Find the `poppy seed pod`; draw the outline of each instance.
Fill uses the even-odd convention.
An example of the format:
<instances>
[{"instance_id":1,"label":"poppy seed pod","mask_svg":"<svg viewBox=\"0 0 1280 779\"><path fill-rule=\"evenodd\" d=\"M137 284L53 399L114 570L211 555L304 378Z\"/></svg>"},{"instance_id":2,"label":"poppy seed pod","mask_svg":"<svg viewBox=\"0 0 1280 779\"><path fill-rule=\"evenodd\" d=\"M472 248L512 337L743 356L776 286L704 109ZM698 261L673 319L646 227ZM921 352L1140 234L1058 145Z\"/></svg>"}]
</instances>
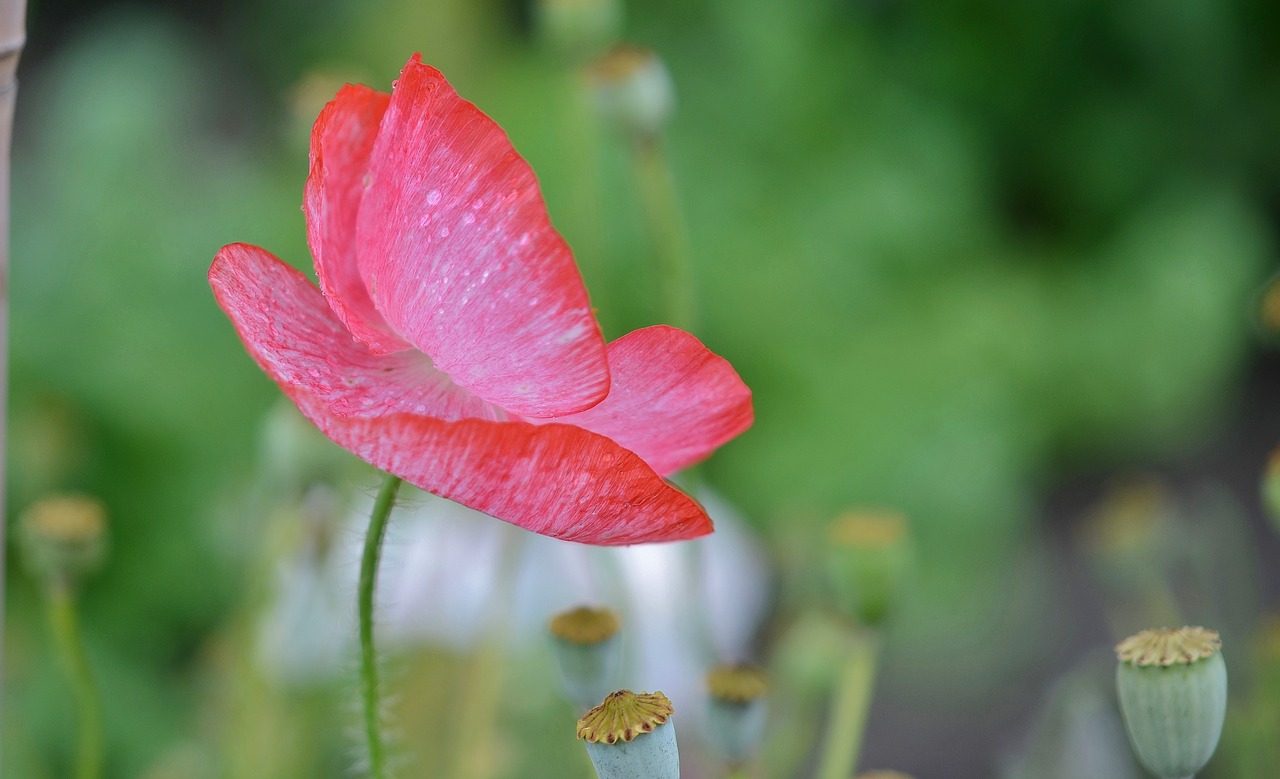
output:
<instances>
[{"instance_id":1,"label":"poppy seed pod","mask_svg":"<svg viewBox=\"0 0 1280 779\"><path fill-rule=\"evenodd\" d=\"M578 721L577 736L585 742L587 751L600 779L679 779L679 757L674 727L671 721L673 706L663 693L638 693L624 690L609 694L601 704L592 709Z\"/></svg>"},{"instance_id":2,"label":"poppy seed pod","mask_svg":"<svg viewBox=\"0 0 1280 779\"><path fill-rule=\"evenodd\" d=\"M1130 637L1117 646L1117 686L1121 710L1131 744L1143 765L1162 779L1184 779L1201 770L1213 754L1223 727L1227 697L1227 675L1218 633L1198 627L1184 627L1177 629L1147 630Z\"/></svg>"},{"instance_id":3,"label":"poppy seed pod","mask_svg":"<svg viewBox=\"0 0 1280 779\"><path fill-rule=\"evenodd\" d=\"M624 44L615 47L594 61L590 69L590 79L595 97L595 103L600 116L626 134L645 140L656 138L666 125L674 109L675 97L674 87L670 74L662 60L652 51Z\"/></svg>"},{"instance_id":4,"label":"poppy seed pod","mask_svg":"<svg viewBox=\"0 0 1280 779\"><path fill-rule=\"evenodd\" d=\"M619 647L618 632L619 620L615 612L606 608L593 608L584 606L558 614L549 622L552 643L565 691L580 707L580 711L589 709L614 688L612 682L618 663Z\"/></svg>"},{"instance_id":5,"label":"poppy seed pod","mask_svg":"<svg viewBox=\"0 0 1280 779\"><path fill-rule=\"evenodd\" d=\"M714 668L707 674L708 704L706 728L707 737L731 764L740 764L750 758L762 740L767 711L766 698L768 678L762 669L748 665L727 665Z\"/></svg>"},{"instance_id":6,"label":"poppy seed pod","mask_svg":"<svg viewBox=\"0 0 1280 779\"><path fill-rule=\"evenodd\" d=\"M591 57L616 40L622 25L623 11L621 0L538 0L534 7L534 22L539 37L556 51L567 57L580 60Z\"/></svg>"},{"instance_id":7,"label":"poppy seed pod","mask_svg":"<svg viewBox=\"0 0 1280 779\"><path fill-rule=\"evenodd\" d=\"M912 556L906 518L901 513L886 511L882 512L851 512L840 517L830 527L827 554L827 571L833 593L840 605L861 623L868 626L878 626L893 608L901 594Z\"/></svg>"},{"instance_id":8,"label":"poppy seed pod","mask_svg":"<svg viewBox=\"0 0 1280 779\"><path fill-rule=\"evenodd\" d=\"M100 565L105 554L106 513L103 504L97 499L80 495L68 495L47 498L36 503L23 514L21 521L21 540L27 563L32 572L55 581L73 581L96 570Z\"/></svg>"}]
</instances>

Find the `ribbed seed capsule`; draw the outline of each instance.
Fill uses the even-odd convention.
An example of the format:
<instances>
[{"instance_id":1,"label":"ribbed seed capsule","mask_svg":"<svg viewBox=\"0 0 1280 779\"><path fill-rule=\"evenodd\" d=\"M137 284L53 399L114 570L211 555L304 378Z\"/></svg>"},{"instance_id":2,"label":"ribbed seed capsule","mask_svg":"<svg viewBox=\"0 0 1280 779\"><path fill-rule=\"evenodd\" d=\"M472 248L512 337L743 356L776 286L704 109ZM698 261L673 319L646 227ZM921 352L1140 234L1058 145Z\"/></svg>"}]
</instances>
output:
<instances>
[{"instance_id":1,"label":"ribbed seed capsule","mask_svg":"<svg viewBox=\"0 0 1280 779\"><path fill-rule=\"evenodd\" d=\"M1130 637L1117 646L1117 686L1122 713L1132 746L1143 765L1162 779L1185 779L1200 771L1212 756L1220 736L1225 716L1227 696L1227 675L1218 633L1199 627L1185 627L1177 629L1147 630Z\"/></svg>"},{"instance_id":2,"label":"ribbed seed capsule","mask_svg":"<svg viewBox=\"0 0 1280 779\"><path fill-rule=\"evenodd\" d=\"M29 508L21 517L20 536L28 567L36 574L58 582L72 582L87 574L94 572L101 564L105 551L106 529L106 511L100 500L82 495L63 495L45 498Z\"/></svg>"},{"instance_id":3,"label":"ribbed seed capsule","mask_svg":"<svg viewBox=\"0 0 1280 779\"><path fill-rule=\"evenodd\" d=\"M857 511L844 514L831 524L828 534L828 545L825 551L828 578L838 604L864 625L877 626L890 614L903 593L911 563L912 553L907 518L896 511Z\"/></svg>"},{"instance_id":4,"label":"ribbed seed capsule","mask_svg":"<svg viewBox=\"0 0 1280 779\"><path fill-rule=\"evenodd\" d=\"M609 694L601 704L592 709L578 721L577 736L586 743L586 748L600 779L679 779L679 757L674 727L671 722L673 708L669 699L661 693L638 693L624 690Z\"/></svg>"},{"instance_id":5,"label":"ribbed seed capsule","mask_svg":"<svg viewBox=\"0 0 1280 779\"><path fill-rule=\"evenodd\" d=\"M621 43L599 57L593 63L589 73L597 111L600 116L626 134L645 140L651 140L661 133L673 112L675 101L675 89L670 74L662 60L652 51Z\"/></svg>"},{"instance_id":6,"label":"ribbed seed capsule","mask_svg":"<svg viewBox=\"0 0 1280 779\"><path fill-rule=\"evenodd\" d=\"M537 0L533 7L535 27L540 37L549 45L570 59L584 59L594 55L615 40L622 25L623 10L621 0Z\"/></svg>"},{"instance_id":7,"label":"ribbed seed capsule","mask_svg":"<svg viewBox=\"0 0 1280 779\"><path fill-rule=\"evenodd\" d=\"M749 759L762 740L767 712L766 699L768 681L763 669L748 665L724 665L713 668L707 675L708 703L706 729L707 737L731 764L740 764Z\"/></svg>"},{"instance_id":8,"label":"ribbed seed capsule","mask_svg":"<svg viewBox=\"0 0 1280 779\"><path fill-rule=\"evenodd\" d=\"M579 711L588 710L614 688L613 678L618 664L619 644L618 638L619 620L615 612L606 608L594 608L583 606L556 615L549 624L553 648L560 669L563 686L569 697L579 705Z\"/></svg>"}]
</instances>

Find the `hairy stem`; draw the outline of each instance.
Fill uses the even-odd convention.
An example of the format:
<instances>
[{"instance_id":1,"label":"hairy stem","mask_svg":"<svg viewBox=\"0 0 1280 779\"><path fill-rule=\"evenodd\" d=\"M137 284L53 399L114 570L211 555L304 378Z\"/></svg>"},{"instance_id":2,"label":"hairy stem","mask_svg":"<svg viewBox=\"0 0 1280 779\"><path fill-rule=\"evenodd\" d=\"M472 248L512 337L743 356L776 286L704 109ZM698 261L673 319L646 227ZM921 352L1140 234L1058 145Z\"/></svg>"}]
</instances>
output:
<instances>
[{"instance_id":1,"label":"hairy stem","mask_svg":"<svg viewBox=\"0 0 1280 779\"><path fill-rule=\"evenodd\" d=\"M370 774L373 779L386 779L386 754L381 732L381 715L378 664L374 645L373 624L374 598L378 566L389 517L397 493L402 481L399 477L388 474L377 496L366 534L358 587L358 606L364 722L369 760Z\"/></svg>"}]
</instances>

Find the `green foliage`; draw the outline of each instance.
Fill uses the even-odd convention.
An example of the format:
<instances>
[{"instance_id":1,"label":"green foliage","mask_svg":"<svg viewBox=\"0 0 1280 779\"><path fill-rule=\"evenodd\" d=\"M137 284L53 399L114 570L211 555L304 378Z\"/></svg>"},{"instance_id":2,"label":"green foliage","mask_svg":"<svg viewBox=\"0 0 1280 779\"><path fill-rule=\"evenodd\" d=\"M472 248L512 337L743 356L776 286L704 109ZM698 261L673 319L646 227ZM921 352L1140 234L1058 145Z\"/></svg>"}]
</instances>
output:
<instances>
[{"instance_id":1,"label":"green foliage","mask_svg":"<svg viewBox=\"0 0 1280 779\"><path fill-rule=\"evenodd\" d=\"M835 513L852 506L895 506L910 515L921 569L885 669L906 695L946 710L981 698L989 681L1042 662L1054 625L1030 639L998 641L978 624L1009 638L1042 619L1056 584L1032 538L1039 491L1064 464L1103 468L1182 452L1219 423L1248 354L1247 305L1275 248L1269 214L1280 186L1277 14L1249 3L966 2L671 0L627 6L627 35L659 51L676 80L677 110L666 141L695 259L700 337L735 364L756 394L757 425L710 462L706 476L744 508L771 542L813 537ZM344 77L384 88L416 49L504 126L538 173L554 219L575 249L610 338L655 320L657 287L625 145L593 121L577 78L529 38L514 3L274 0L233 4L205 29L171 17L112 8L25 62L14 171L10 516L50 490L79 489L102 497L114 518L110 560L83 603L89 654L105 687L112 777L219 752L254 717L299 752L277 757L279 776L341 776L341 722L291 722L287 712L318 707L259 679L241 681L250 710L210 703L209 690L252 663L244 634L258 604L251 585L277 553L266 512L250 500L260 419L277 392L249 360L208 292L204 274L216 248L229 241L257 242L303 268L309 264L299 206L306 169L305 131L317 109L293 88L309 75L335 88ZM60 775L67 762L65 690L45 652L34 592L15 572L8 580L6 745L6 776ZM569 762L530 760L544 740L534 709L507 714L528 727L494 759L535 773L580 761L571 741L549 749ZM961 659L945 668L929 661L937 644L953 646ZM555 699L522 664L537 701ZM55 3L43 3L40 24L55 24ZM227 771L256 775L232 754ZM205 722L231 717L230 736Z\"/></svg>"}]
</instances>

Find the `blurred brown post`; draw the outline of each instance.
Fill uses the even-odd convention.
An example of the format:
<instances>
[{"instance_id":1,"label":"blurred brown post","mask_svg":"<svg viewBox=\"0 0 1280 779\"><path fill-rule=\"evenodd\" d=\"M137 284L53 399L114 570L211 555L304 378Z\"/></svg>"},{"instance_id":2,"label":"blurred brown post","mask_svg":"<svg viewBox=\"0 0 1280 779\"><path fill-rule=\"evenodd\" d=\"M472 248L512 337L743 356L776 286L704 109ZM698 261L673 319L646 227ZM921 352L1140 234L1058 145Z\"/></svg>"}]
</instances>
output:
<instances>
[{"instance_id":1,"label":"blurred brown post","mask_svg":"<svg viewBox=\"0 0 1280 779\"><path fill-rule=\"evenodd\" d=\"M4 465L7 461L7 424L9 364L9 249L10 203L10 154L17 87L16 71L25 40L25 18L26 0L0 0L0 448L4 453L0 455L0 512L4 511L6 500ZM3 720L3 619L0 611L0 720ZM0 603L4 602L4 531L0 533Z\"/></svg>"}]
</instances>

